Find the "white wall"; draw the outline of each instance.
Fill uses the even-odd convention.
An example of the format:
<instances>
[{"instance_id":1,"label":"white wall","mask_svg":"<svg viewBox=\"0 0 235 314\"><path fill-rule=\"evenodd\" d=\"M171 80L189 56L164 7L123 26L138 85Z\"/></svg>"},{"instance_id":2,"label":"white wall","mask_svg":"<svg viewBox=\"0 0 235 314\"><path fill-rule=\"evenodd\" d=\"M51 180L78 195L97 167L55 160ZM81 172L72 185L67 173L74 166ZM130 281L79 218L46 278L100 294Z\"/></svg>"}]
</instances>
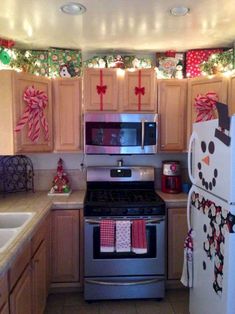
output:
<instances>
[{"instance_id":1,"label":"white wall","mask_svg":"<svg viewBox=\"0 0 235 314\"><path fill-rule=\"evenodd\" d=\"M117 160L123 159L124 165L132 166L137 165L146 165L153 166L157 168L161 168L163 160L180 160L182 169L187 167L187 156L185 153L177 154L167 154L159 153L155 155L133 155L127 156L93 155L87 155L75 153L54 153L42 154L36 153L38 154L28 154L28 157L32 160L34 169L43 170L56 169L58 159L62 158L64 162L65 169L81 169L81 163L83 163L85 167L88 166L93 166L95 165L100 166L117 165Z\"/></svg>"}]
</instances>

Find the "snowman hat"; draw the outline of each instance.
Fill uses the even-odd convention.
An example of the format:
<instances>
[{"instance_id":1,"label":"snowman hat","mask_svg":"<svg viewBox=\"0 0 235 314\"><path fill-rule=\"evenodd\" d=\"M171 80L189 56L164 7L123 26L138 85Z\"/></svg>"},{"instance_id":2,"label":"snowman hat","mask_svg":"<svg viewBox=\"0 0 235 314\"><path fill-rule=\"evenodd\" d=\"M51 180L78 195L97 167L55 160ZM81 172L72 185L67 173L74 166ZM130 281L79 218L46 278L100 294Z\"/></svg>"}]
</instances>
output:
<instances>
[{"instance_id":1,"label":"snowman hat","mask_svg":"<svg viewBox=\"0 0 235 314\"><path fill-rule=\"evenodd\" d=\"M218 128L215 129L215 137L217 138L223 143L227 146L230 146L231 137L229 136L230 126L230 118L228 112L228 106L225 104L218 102L217 101L216 106L218 113L219 118L218 123Z\"/></svg>"}]
</instances>

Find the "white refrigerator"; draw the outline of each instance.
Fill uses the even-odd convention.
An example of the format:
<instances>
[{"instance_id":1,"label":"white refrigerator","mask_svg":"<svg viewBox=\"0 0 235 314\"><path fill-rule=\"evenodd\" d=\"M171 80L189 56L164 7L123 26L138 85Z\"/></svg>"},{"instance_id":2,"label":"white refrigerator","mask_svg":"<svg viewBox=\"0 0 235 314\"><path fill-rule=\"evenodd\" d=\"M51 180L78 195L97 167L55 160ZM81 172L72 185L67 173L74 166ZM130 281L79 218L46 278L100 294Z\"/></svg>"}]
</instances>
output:
<instances>
[{"instance_id":1,"label":"white refrigerator","mask_svg":"<svg viewBox=\"0 0 235 314\"><path fill-rule=\"evenodd\" d=\"M189 176L192 183L192 187L188 196L188 206L187 210L188 230L192 229L193 251L192 274L192 286L190 289L190 295L189 308L190 314L235 314L235 215L235 116L229 118L222 115L222 118L193 124L193 131L189 145L188 162Z\"/></svg>"}]
</instances>

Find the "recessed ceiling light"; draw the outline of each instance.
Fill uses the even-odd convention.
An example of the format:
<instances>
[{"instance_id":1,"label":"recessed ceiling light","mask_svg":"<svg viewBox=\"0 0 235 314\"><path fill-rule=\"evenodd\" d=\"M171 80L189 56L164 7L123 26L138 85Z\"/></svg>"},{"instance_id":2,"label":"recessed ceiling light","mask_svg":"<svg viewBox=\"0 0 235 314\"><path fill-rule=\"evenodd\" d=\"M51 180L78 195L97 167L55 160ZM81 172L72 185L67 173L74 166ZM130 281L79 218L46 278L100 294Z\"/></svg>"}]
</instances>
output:
<instances>
[{"instance_id":1,"label":"recessed ceiling light","mask_svg":"<svg viewBox=\"0 0 235 314\"><path fill-rule=\"evenodd\" d=\"M179 7L174 7L170 9L170 13L174 16L184 16L189 13L190 9L186 7L182 6L177 6Z\"/></svg>"},{"instance_id":2,"label":"recessed ceiling light","mask_svg":"<svg viewBox=\"0 0 235 314\"><path fill-rule=\"evenodd\" d=\"M70 2L68 3L67 3L61 6L60 9L63 13L73 15L79 15L84 13L85 11L86 13L86 7L79 3L74 2Z\"/></svg>"}]
</instances>

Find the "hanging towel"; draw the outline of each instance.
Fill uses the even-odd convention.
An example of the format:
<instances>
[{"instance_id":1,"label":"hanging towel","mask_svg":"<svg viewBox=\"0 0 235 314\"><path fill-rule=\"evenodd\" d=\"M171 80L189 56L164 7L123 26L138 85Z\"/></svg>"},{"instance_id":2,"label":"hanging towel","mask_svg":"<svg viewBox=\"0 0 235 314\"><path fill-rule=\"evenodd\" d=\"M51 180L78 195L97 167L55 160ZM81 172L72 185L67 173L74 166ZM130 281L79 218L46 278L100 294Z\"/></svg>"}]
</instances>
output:
<instances>
[{"instance_id":1,"label":"hanging towel","mask_svg":"<svg viewBox=\"0 0 235 314\"><path fill-rule=\"evenodd\" d=\"M130 237L131 222L128 220L122 221L118 221L117 219L116 224L116 252L130 252L131 250L131 235Z\"/></svg>"},{"instance_id":2,"label":"hanging towel","mask_svg":"<svg viewBox=\"0 0 235 314\"><path fill-rule=\"evenodd\" d=\"M100 223L100 251L103 252L114 252L114 247L115 225L115 221L107 219L103 219Z\"/></svg>"},{"instance_id":3,"label":"hanging towel","mask_svg":"<svg viewBox=\"0 0 235 314\"><path fill-rule=\"evenodd\" d=\"M181 278L181 282L184 286L189 287L191 288L193 285L193 239L192 234L193 232L191 228L190 231L188 233L184 243L184 258L183 269Z\"/></svg>"},{"instance_id":4,"label":"hanging towel","mask_svg":"<svg viewBox=\"0 0 235 314\"><path fill-rule=\"evenodd\" d=\"M141 219L137 219L139 220L133 220L132 225L132 251L137 254L143 254L147 253L147 249L146 232L146 227L145 220Z\"/></svg>"}]
</instances>

